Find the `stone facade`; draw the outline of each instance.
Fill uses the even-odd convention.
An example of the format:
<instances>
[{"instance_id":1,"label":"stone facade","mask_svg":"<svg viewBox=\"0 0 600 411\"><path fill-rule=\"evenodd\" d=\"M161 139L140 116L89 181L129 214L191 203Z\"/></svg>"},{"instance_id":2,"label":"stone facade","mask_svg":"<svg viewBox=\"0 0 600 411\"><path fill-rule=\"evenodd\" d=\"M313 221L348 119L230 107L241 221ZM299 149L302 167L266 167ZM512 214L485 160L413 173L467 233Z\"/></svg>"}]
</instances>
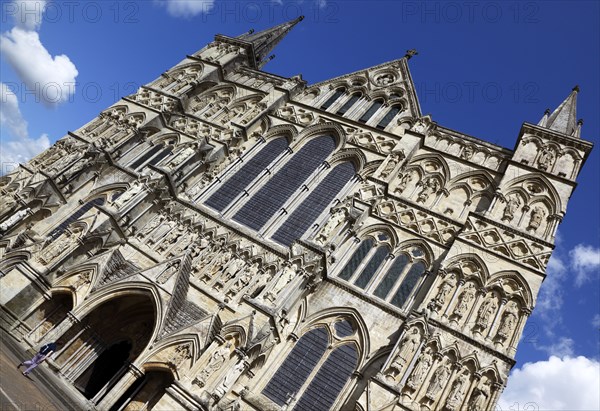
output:
<instances>
[{"instance_id":1,"label":"stone facade","mask_svg":"<svg viewBox=\"0 0 600 411\"><path fill-rule=\"evenodd\" d=\"M421 113L407 63L414 51L397 60L310 86L299 77L285 78L260 70L272 49L300 19L264 31L235 37L218 35L213 42L57 142L51 148L0 179L1 326L27 345L33 347L57 339L63 344L50 365L96 409L305 410L492 410L513 367L516 347L535 302L575 180L593 145L580 138L581 123L575 120L576 88L553 113L547 112L537 125L524 123L513 151L446 128Z\"/></svg>"}]
</instances>

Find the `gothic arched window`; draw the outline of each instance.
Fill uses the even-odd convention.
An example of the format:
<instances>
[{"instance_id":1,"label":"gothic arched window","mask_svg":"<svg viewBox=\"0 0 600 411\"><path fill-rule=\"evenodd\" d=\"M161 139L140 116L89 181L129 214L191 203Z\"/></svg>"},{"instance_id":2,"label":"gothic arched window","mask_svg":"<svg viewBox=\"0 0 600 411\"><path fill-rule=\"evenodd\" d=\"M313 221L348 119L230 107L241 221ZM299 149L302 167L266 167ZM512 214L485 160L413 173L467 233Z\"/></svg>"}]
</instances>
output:
<instances>
[{"instance_id":1,"label":"gothic arched window","mask_svg":"<svg viewBox=\"0 0 600 411\"><path fill-rule=\"evenodd\" d=\"M360 117L359 121L363 123L367 123L368 121L383 104L383 100L379 99L374 101L366 112Z\"/></svg>"},{"instance_id":2,"label":"gothic arched window","mask_svg":"<svg viewBox=\"0 0 600 411\"><path fill-rule=\"evenodd\" d=\"M394 261L384 277L377 287L374 293L376 296L382 299L386 299L388 295L392 289L395 285L398 279L403 272L405 268L410 262L408 254L402 253L394 259Z\"/></svg>"},{"instance_id":3,"label":"gothic arched window","mask_svg":"<svg viewBox=\"0 0 600 411\"><path fill-rule=\"evenodd\" d=\"M95 206L99 206L104 205L105 201L104 197L100 197L89 201L82 205L68 217L57 227L49 234L50 239L54 240L60 236L66 229L69 225L79 219L91 209Z\"/></svg>"},{"instance_id":4,"label":"gothic arched window","mask_svg":"<svg viewBox=\"0 0 600 411\"><path fill-rule=\"evenodd\" d=\"M233 200L239 194L270 164L282 153L287 149L288 145L287 138L277 138L272 140L249 160L242 159L242 164L238 171L226 181L206 200L205 204L219 211L223 211Z\"/></svg>"},{"instance_id":5,"label":"gothic arched window","mask_svg":"<svg viewBox=\"0 0 600 411\"><path fill-rule=\"evenodd\" d=\"M356 170L351 162L344 162L333 168L318 185L291 214L284 222L275 233L272 238L283 245L290 246L293 241L301 237L311 226L317 218L355 174Z\"/></svg>"},{"instance_id":6,"label":"gothic arched window","mask_svg":"<svg viewBox=\"0 0 600 411\"><path fill-rule=\"evenodd\" d=\"M345 93L346 89L342 87L337 89L336 89L334 93L321 107L321 109L325 110L330 107L333 103Z\"/></svg>"},{"instance_id":7,"label":"gothic arched window","mask_svg":"<svg viewBox=\"0 0 600 411\"><path fill-rule=\"evenodd\" d=\"M351 324L346 320L334 322L335 320L311 329L301 337L261 393L281 407L293 398L297 400L292 410L296 411L330 410L354 371L358 364L358 356L356 338L356 332ZM333 345L332 349L327 348Z\"/></svg>"},{"instance_id":8,"label":"gothic arched window","mask_svg":"<svg viewBox=\"0 0 600 411\"><path fill-rule=\"evenodd\" d=\"M332 136L322 136L313 139L306 143L291 159L246 202L234 216L234 220L255 230L260 230L275 213L280 210L283 205L288 199L335 149L335 142Z\"/></svg>"},{"instance_id":9,"label":"gothic arched window","mask_svg":"<svg viewBox=\"0 0 600 411\"><path fill-rule=\"evenodd\" d=\"M383 245L378 247L367 263L354 283L357 286L363 289L367 286L379 268L384 262L386 258L390 253L390 249L387 245Z\"/></svg>"},{"instance_id":10,"label":"gothic arched window","mask_svg":"<svg viewBox=\"0 0 600 411\"><path fill-rule=\"evenodd\" d=\"M171 143L165 147L165 144L158 144L154 146L149 150L137 159L130 164L130 167L134 169L134 170L138 170L148 165L155 165L165 158L171 153L173 148Z\"/></svg>"},{"instance_id":11,"label":"gothic arched window","mask_svg":"<svg viewBox=\"0 0 600 411\"><path fill-rule=\"evenodd\" d=\"M361 93L354 93L344 104L337 112L336 114L340 115L344 115L360 98L361 97Z\"/></svg>"},{"instance_id":12,"label":"gothic arched window","mask_svg":"<svg viewBox=\"0 0 600 411\"><path fill-rule=\"evenodd\" d=\"M398 105L393 105L388 111L385 115L376 126L377 128L382 130L386 128L387 126L397 114L401 111L401 107Z\"/></svg>"},{"instance_id":13,"label":"gothic arched window","mask_svg":"<svg viewBox=\"0 0 600 411\"><path fill-rule=\"evenodd\" d=\"M351 278L353 274L369 252L373 247L375 243L372 238L368 238L363 241L353 254L344 267L338 276L343 279L347 281Z\"/></svg>"},{"instance_id":14,"label":"gothic arched window","mask_svg":"<svg viewBox=\"0 0 600 411\"><path fill-rule=\"evenodd\" d=\"M421 261L419 261L412 265L410 269L401 283L400 286L395 294L392 298L390 302L397 307L402 308L408 299L415 288L419 280L426 270L425 264Z\"/></svg>"}]
</instances>

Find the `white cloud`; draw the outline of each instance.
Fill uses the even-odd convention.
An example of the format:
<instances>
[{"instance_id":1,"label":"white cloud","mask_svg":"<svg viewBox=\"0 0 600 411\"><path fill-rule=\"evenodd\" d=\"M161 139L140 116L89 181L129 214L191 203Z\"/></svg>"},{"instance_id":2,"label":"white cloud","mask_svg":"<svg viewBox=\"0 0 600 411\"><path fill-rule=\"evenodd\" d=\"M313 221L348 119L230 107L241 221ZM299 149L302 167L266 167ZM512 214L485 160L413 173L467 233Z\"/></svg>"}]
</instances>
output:
<instances>
[{"instance_id":1,"label":"white cloud","mask_svg":"<svg viewBox=\"0 0 600 411\"><path fill-rule=\"evenodd\" d=\"M16 26L26 30L38 30L41 26L43 15L47 2L46 0L15 0L11 3L4 6L5 13L12 15Z\"/></svg>"},{"instance_id":2,"label":"white cloud","mask_svg":"<svg viewBox=\"0 0 600 411\"><path fill-rule=\"evenodd\" d=\"M49 106L54 106L68 100L75 91L75 79L78 74L76 67L66 55L59 55L52 57L41 42L37 32L24 30L15 26L11 31L0 35L0 50L24 83L28 90L35 90L37 99Z\"/></svg>"},{"instance_id":3,"label":"white cloud","mask_svg":"<svg viewBox=\"0 0 600 411\"><path fill-rule=\"evenodd\" d=\"M540 345L536 344L536 348L540 350L546 351L550 356L556 356L560 357L569 356L573 356L574 352L574 340L570 338L566 337L562 337L553 339L554 343L549 345Z\"/></svg>"},{"instance_id":4,"label":"white cloud","mask_svg":"<svg viewBox=\"0 0 600 411\"><path fill-rule=\"evenodd\" d=\"M556 251L550 258L546 271L547 275L542 285L537 299L535 313L546 319L550 319L556 324L557 315L561 308L563 303L563 287L562 283L565 279L567 274L567 267Z\"/></svg>"},{"instance_id":5,"label":"white cloud","mask_svg":"<svg viewBox=\"0 0 600 411\"><path fill-rule=\"evenodd\" d=\"M0 175L4 174L16 168L18 164L28 160L50 146L48 136L44 134L36 140L29 137L27 127L28 126L21 113L17 97L4 83L0 83L0 127L3 131L0 135Z\"/></svg>"},{"instance_id":6,"label":"white cloud","mask_svg":"<svg viewBox=\"0 0 600 411\"><path fill-rule=\"evenodd\" d=\"M192 17L202 13L206 13L212 10L214 6L214 0L155 0L155 2L162 6L166 7L168 14L174 17Z\"/></svg>"},{"instance_id":7,"label":"white cloud","mask_svg":"<svg viewBox=\"0 0 600 411\"><path fill-rule=\"evenodd\" d=\"M321 8L321 9L326 7L327 5L327 1L325 0L315 0L315 3L317 7Z\"/></svg>"},{"instance_id":8,"label":"white cloud","mask_svg":"<svg viewBox=\"0 0 600 411\"><path fill-rule=\"evenodd\" d=\"M600 410L600 362L582 356L574 358L567 357L563 358L552 356L546 361L525 364L519 369L513 370L507 386L499 401L499 410L523 409L548 410L566 410L570 411L583 410Z\"/></svg>"},{"instance_id":9,"label":"white cloud","mask_svg":"<svg viewBox=\"0 0 600 411\"><path fill-rule=\"evenodd\" d=\"M600 314L596 314L593 318L591 323L594 328L600 328Z\"/></svg>"},{"instance_id":10,"label":"white cloud","mask_svg":"<svg viewBox=\"0 0 600 411\"><path fill-rule=\"evenodd\" d=\"M0 82L0 126L3 126L7 128L11 135L24 139L28 137L28 133L27 129L28 125L23 117L19 108L18 98L9 88L6 84Z\"/></svg>"},{"instance_id":11,"label":"white cloud","mask_svg":"<svg viewBox=\"0 0 600 411\"><path fill-rule=\"evenodd\" d=\"M578 287L589 281L592 274L597 274L600 267L600 249L590 246L591 245L577 244L569 253L571 260L571 267L576 271L575 284Z\"/></svg>"}]
</instances>

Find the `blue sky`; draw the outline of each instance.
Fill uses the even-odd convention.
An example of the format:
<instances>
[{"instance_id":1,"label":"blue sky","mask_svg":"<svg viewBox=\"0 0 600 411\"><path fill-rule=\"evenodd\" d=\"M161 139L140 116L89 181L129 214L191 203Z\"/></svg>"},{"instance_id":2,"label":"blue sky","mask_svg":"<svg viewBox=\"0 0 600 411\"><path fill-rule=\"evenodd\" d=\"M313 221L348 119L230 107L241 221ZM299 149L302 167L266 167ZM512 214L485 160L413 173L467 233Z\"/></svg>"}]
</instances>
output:
<instances>
[{"instance_id":1,"label":"blue sky","mask_svg":"<svg viewBox=\"0 0 600 411\"><path fill-rule=\"evenodd\" d=\"M4 173L13 162L29 158L71 130L75 130L123 95L128 95L213 39L215 33L238 35L252 28L259 30L305 14L305 18L275 50L276 57L264 70L286 77L301 73L310 84L401 57L407 49L417 48L419 54L409 62L423 113L430 113L437 123L512 149L523 121L537 123L546 108L554 109L566 97L574 85L579 83L578 116L585 119L582 138L597 143L600 129L600 3L595 1L474 1L470 2L374 1L173 1L117 1L51 2L2 0L0 62L2 89L1 159ZM516 378L524 378L533 370L574 372L574 382L587 372L598 378L600 315L600 215L600 149L596 148L586 163L559 230L559 239L538 304L526 330L517 354L518 367L531 362ZM535 398L531 382L518 390L509 385L504 402L536 401L547 408L570 409L586 407L582 399L568 397L565 404ZM598 405L598 383L591 390ZM548 360L550 355L557 355L559 363ZM543 381L550 388L553 381Z\"/></svg>"}]
</instances>

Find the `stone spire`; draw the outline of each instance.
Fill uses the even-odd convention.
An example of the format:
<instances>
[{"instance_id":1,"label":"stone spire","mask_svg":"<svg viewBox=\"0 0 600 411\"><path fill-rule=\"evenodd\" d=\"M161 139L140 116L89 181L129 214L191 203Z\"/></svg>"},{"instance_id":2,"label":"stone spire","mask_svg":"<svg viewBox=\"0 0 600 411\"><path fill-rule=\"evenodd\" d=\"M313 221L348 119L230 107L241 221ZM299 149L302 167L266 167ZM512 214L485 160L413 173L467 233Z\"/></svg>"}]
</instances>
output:
<instances>
[{"instance_id":1,"label":"stone spire","mask_svg":"<svg viewBox=\"0 0 600 411\"><path fill-rule=\"evenodd\" d=\"M577 93L579 92L579 87L575 86L567 98L560 104L556 110L549 115L546 112L541 121L537 124L547 128L571 136L577 136L579 127L577 123L576 116Z\"/></svg>"},{"instance_id":2,"label":"stone spire","mask_svg":"<svg viewBox=\"0 0 600 411\"><path fill-rule=\"evenodd\" d=\"M287 34L296 24L304 19L304 15L293 20L283 23L271 28L259 32L255 32L252 30L237 37L239 39L252 44L254 50L255 62L257 67L261 67L272 58L268 58L269 55L275 47Z\"/></svg>"}]
</instances>

